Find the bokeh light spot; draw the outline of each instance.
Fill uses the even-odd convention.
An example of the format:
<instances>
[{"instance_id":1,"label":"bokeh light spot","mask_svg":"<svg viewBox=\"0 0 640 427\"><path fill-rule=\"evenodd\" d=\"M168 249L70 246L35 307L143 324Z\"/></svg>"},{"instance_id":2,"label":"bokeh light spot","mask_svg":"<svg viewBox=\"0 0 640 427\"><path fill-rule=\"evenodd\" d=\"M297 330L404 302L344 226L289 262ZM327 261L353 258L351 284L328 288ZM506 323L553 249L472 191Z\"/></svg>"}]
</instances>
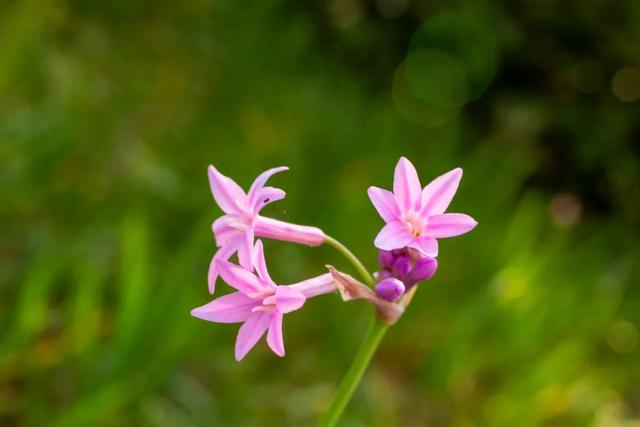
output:
<instances>
[{"instance_id":1,"label":"bokeh light spot","mask_svg":"<svg viewBox=\"0 0 640 427\"><path fill-rule=\"evenodd\" d=\"M616 72L612 80L612 91L620 100L628 102L640 99L640 68L636 67L624 67Z\"/></svg>"},{"instance_id":2,"label":"bokeh light spot","mask_svg":"<svg viewBox=\"0 0 640 427\"><path fill-rule=\"evenodd\" d=\"M346 29L352 27L363 19L365 12L363 2L360 0L332 0L328 5L329 13L332 19L333 24L337 27Z\"/></svg>"},{"instance_id":3,"label":"bokeh light spot","mask_svg":"<svg viewBox=\"0 0 640 427\"><path fill-rule=\"evenodd\" d=\"M549 211L552 223L561 228L570 228L578 223L582 215L583 208L582 203L578 197L569 193L558 193L552 197L549 207Z\"/></svg>"},{"instance_id":4,"label":"bokeh light spot","mask_svg":"<svg viewBox=\"0 0 640 427\"><path fill-rule=\"evenodd\" d=\"M376 5L380 13L384 16L388 18L393 18L399 16L406 11L409 5L409 0L376 0Z\"/></svg>"},{"instance_id":5,"label":"bokeh light spot","mask_svg":"<svg viewBox=\"0 0 640 427\"><path fill-rule=\"evenodd\" d=\"M479 97L483 93L494 77L498 66L498 50L496 41L492 35L494 30L490 26L482 17L467 13L446 12L428 19L413 36L409 49L409 59L414 53L425 49L429 51L444 51L460 65L454 65L451 59L446 60L449 68L455 68L460 67L464 76L467 80L466 101ZM418 63L423 65L424 58L419 58ZM440 57L439 61L446 61ZM442 82L435 82L431 84L437 84Z\"/></svg>"},{"instance_id":6,"label":"bokeh light spot","mask_svg":"<svg viewBox=\"0 0 640 427\"><path fill-rule=\"evenodd\" d=\"M451 108L463 105L468 98L468 82L464 65L456 58L446 51L437 49L419 49L409 53L406 62L406 74L409 85L418 98L438 108Z\"/></svg>"},{"instance_id":7,"label":"bokeh light spot","mask_svg":"<svg viewBox=\"0 0 640 427\"><path fill-rule=\"evenodd\" d=\"M397 107L404 118L413 122L430 127L435 127L443 125L455 119L459 112L459 106L447 107L430 104L417 97L409 84L406 74L406 68L404 63L397 68L395 73L392 88L392 96Z\"/></svg>"}]
</instances>

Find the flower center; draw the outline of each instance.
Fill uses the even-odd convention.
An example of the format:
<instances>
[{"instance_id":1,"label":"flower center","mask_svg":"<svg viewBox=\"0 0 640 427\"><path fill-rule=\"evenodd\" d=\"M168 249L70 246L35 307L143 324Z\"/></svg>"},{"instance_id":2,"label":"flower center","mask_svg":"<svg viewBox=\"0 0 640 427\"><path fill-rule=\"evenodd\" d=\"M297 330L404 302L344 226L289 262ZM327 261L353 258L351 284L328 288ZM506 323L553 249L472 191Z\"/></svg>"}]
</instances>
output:
<instances>
[{"instance_id":1,"label":"flower center","mask_svg":"<svg viewBox=\"0 0 640 427\"><path fill-rule=\"evenodd\" d=\"M255 306L252 310L254 312L260 311L270 313L276 310L276 306L275 293L273 290L268 290L260 295L256 293L254 296L256 297L263 298L262 305Z\"/></svg>"},{"instance_id":2,"label":"flower center","mask_svg":"<svg viewBox=\"0 0 640 427\"><path fill-rule=\"evenodd\" d=\"M234 221L229 222L229 226L239 231L244 231L252 227L254 219L255 219L253 215L250 215L246 215L237 217Z\"/></svg>"},{"instance_id":3,"label":"flower center","mask_svg":"<svg viewBox=\"0 0 640 427\"><path fill-rule=\"evenodd\" d=\"M420 237L422 233L425 224L422 218L413 210L409 210L404 216L403 221L411 233L413 237Z\"/></svg>"}]
</instances>

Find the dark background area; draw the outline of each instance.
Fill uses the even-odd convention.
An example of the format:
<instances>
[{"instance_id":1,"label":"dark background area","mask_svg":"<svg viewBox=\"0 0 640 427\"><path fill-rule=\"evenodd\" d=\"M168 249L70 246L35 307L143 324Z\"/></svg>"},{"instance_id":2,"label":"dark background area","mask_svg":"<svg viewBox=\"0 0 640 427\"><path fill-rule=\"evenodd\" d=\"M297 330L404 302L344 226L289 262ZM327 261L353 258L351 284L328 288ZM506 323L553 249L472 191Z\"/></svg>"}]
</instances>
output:
<instances>
[{"instance_id":1,"label":"dark background area","mask_svg":"<svg viewBox=\"0 0 640 427\"><path fill-rule=\"evenodd\" d=\"M471 234L441 242L439 274L421 287L405 317L389 331L341 424L345 426L637 426L640 421L640 293L638 286L640 251L640 4L636 1L437 2L401 0L259 1L65 1L26 0L0 3L0 425L298 426L311 424L325 409L364 332L370 308L363 303L342 303L335 294L315 299L285 319L286 358L276 358L261 341L240 365L232 359L236 326L207 323L189 316L190 309L209 301L205 274L215 248L209 225L221 213L211 198L205 172L210 163L245 187L266 168L287 164L292 170L273 178L270 184L287 190L287 198L264 209L267 216L317 226L349 245L374 271L377 255L372 242L382 223L365 194L369 185L391 188L393 168L401 154L413 161L424 183L459 165L466 171L451 210L471 214L480 224ZM275 281L286 284L322 273L327 262L352 271L332 250L266 241L267 261Z\"/></svg>"}]
</instances>

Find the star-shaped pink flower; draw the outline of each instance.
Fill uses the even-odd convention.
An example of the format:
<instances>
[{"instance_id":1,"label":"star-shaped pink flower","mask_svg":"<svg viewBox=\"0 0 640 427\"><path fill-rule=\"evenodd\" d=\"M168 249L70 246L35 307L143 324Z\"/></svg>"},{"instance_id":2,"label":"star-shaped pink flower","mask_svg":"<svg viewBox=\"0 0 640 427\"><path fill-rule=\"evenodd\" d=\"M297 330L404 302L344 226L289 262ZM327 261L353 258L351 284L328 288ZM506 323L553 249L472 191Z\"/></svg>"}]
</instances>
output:
<instances>
[{"instance_id":1,"label":"star-shaped pink flower","mask_svg":"<svg viewBox=\"0 0 640 427\"><path fill-rule=\"evenodd\" d=\"M283 315L302 308L307 298L328 293L337 290L334 281L329 273L291 285L276 285L272 280L266 267L262 243L259 239L254 247L255 258L253 262L257 275L242 267L221 260L217 260L217 268L222 279L238 291L218 298L205 305L192 310L191 315L208 321L220 323L243 323L238 333L235 348L235 358L239 362L267 331L267 344L280 357L285 355L282 330Z\"/></svg>"},{"instance_id":2,"label":"star-shaped pink flower","mask_svg":"<svg viewBox=\"0 0 640 427\"><path fill-rule=\"evenodd\" d=\"M374 206L386 224L379 233L374 242L376 247L383 250L391 250L411 247L430 257L436 257L438 253L438 238L452 237L466 233L476 226L477 222L468 215L459 213L445 213L456 192L463 173L461 168L454 169L435 179L422 189L415 167L408 159L401 157L395 168L393 192L375 187L368 188L368 194Z\"/></svg>"},{"instance_id":3,"label":"star-shaped pink flower","mask_svg":"<svg viewBox=\"0 0 640 427\"><path fill-rule=\"evenodd\" d=\"M208 278L208 283L210 294L214 292L216 280L218 276L217 261L226 261L236 252L239 262L245 269L252 270L254 240L255 236L290 241L315 246L324 242L326 236L319 228L288 223L259 215L260 210L268 204L284 198L286 194L283 190L265 185L268 179L276 173L288 170L288 166L269 169L257 177L246 194L238 184L228 177L224 176L214 166L209 166L208 173L211 190L215 200L225 214L213 222L212 229L219 249L213 257L209 267Z\"/></svg>"}]
</instances>

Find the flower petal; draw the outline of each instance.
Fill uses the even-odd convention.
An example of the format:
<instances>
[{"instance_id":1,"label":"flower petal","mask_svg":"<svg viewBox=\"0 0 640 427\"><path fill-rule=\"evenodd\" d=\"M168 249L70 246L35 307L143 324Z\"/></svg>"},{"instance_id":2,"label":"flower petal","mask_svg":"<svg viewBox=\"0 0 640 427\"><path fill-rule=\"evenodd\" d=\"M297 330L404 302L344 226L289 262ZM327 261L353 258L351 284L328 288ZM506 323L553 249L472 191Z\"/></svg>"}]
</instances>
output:
<instances>
[{"instance_id":1,"label":"flower petal","mask_svg":"<svg viewBox=\"0 0 640 427\"><path fill-rule=\"evenodd\" d=\"M385 222L391 222L397 220L399 217L399 211L393 192L376 187L370 186L367 192L370 199L375 208Z\"/></svg>"},{"instance_id":2,"label":"flower petal","mask_svg":"<svg viewBox=\"0 0 640 427\"><path fill-rule=\"evenodd\" d=\"M327 273L322 275L311 278L288 286L289 288L294 289L302 294L306 299L336 291L337 290L335 282L331 274Z\"/></svg>"},{"instance_id":3,"label":"flower petal","mask_svg":"<svg viewBox=\"0 0 640 427\"><path fill-rule=\"evenodd\" d=\"M224 212L228 214L244 212L247 208L246 203L246 196L243 190L231 179L223 175L214 167L211 164L208 169L208 173L210 185L213 196L217 203Z\"/></svg>"},{"instance_id":4,"label":"flower petal","mask_svg":"<svg viewBox=\"0 0 640 427\"><path fill-rule=\"evenodd\" d=\"M235 357L237 361L242 360L249 350L251 350L262 336L271 323L272 314L259 311L251 315L240 328L236 338L235 353Z\"/></svg>"},{"instance_id":5,"label":"flower petal","mask_svg":"<svg viewBox=\"0 0 640 427\"><path fill-rule=\"evenodd\" d=\"M261 174L255 179L250 188L248 194L248 202L249 206L254 207L259 200L259 196L260 190L262 190L267 180L273 175L280 172L288 170L289 168L283 166L269 169ZM253 211L257 213L257 209Z\"/></svg>"},{"instance_id":6,"label":"flower petal","mask_svg":"<svg viewBox=\"0 0 640 427\"><path fill-rule=\"evenodd\" d=\"M244 232L239 239L238 248L238 260L240 265L249 271L253 271L253 259L254 237L254 231L251 227L244 231Z\"/></svg>"},{"instance_id":7,"label":"flower petal","mask_svg":"<svg viewBox=\"0 0 640 427\"><path fill-rule=\"evenodd\" d=\"M271 218L256 215L254 223L254 229L257 236L271 239L288 241L298 243L314 246L320 245L328 238L320 228L289 223Z\"/></svg>"},{"instance_id":8,"label":"flower petal","mask_svg":"<svg viewBox=\"0 0 640 427\"><path fill-rule=\"evenodd\" d=\"M396 166L394 176L393 191L399 207L401 211L405 212L410 209L419 209L419 207L421 196L421 185L415 168L411 162L404 157L401 157Z\"/></svg>"},{"instance_id":9,"label":"flower petal","mask_svg":"<svg viewBox=\"0 0 640 427\"><path fill-rule=\"evenodd\" d=\"M266 205L279 200L283 199L286 195L285 191L277 188L271 187L264 187L257 192L256 197L256 202L252 206L252 211L256 214Z\"/></svg>"},{"instance_id":10,"label":"flower petal","mask_svg":"<svg viewBox=\"0 0 640 427\"><path fill-rule=\"evenodd\" d=\"M215 220L212 224L212 230L218 247L226 246L232 239L242 234L248 226L238 215L223 215Z\"/></svg>"},{"instance_id":11,"label":"flower petal","mask_svg":"<svg viewBox=\"0 0 640 427\"><path fill-rule=\"evenodd\" d=\"M237 290L245 294L249 294L259 292L265 289L265 287L256 275L241 267L230 263L226 261L222 261L218 260L216 263L217 270L224 281Z\"/></svg>"},{"instance_id":12,"label":"flower petal","mask_svg":"<svg viewBox=\"0 0 640 427\"><path fill-rule=\"evenodd\" d=\"M407 246L415 249L419 251L425 255L432 257L437 257L438 253L438 242L436 239L429 237L423 237L425 236L412 240Z\"/></svg>"},{"instance_id":13,"label":"flower petal","mask_svg":"<svg viewBox=\"0 0 640 427\"><path fill-rule=\"evenodd\" d=\"M267 269L264 255L264 251L262 241L258 240L255 245L254 250L254 265L257 273L260 278L261 279L275 289L276 287L275 283L272 280Z\"/></svg>"},{"instance_id":14,"label":"flower petal","mask_svg":"<svg viewBox=\"0 0 640 427\"><path fill-rule=\"evenodd\" d=\"M283 339L282 326L283 314L277 311L272 314L272 316L267 335L267 342L269 346L278 356L283 357L285 354Z\"/></svg>"},{"instance_id":15,"label":"flower petal","mask_svg":"<svg viewBox=\"0 0 640 427\"><path fill-rule=\"evenodd\" d=\"M469 215L457 213L446 213L448 214L436 215L429 217L425 233L430 237L439 238L454 237L465 233L473 229L478 223L471 217Z\"/></svg>"},{"instance_id":16,"label":"flower petal","mask_svg":"<svg viewBox=\"0 0 640 427\"><path fill-rule=\"evenodd\" d=\"M303 306L306 300L305 296L300 292L288 286L278 286L276 290L275 297L275 302L277 310L283 313L288 313L297 310Z\"/></svg>"},{"instance_id":17,"label":"flower petal","mask_svg":"<svg viewBox=\"0 0 640 427\"><path fill-rule=\"evenodd\" d=\"M413 238L410 232L405 225L399 222L390 222L383 227L375 239L374 244L377 248L385 250L390 250L403 248L407 246L409 242L411 242Z\"/></svg>"},{"instance_id":18,"label":"flower petal","mask_svg":"<svg viewBox=\"0 0 640 427\"><path fill-rule=\"evenodd\" d=\"M218 276L217 261L226 261L236 252L237 248L237 239L232 241L227 245L220 248L212 258L209 266L208 275L208 284L209 292L213 295L215 288L215 284Z\"/></svg>"},{"instance_id":19,"label":"flower petal","mask_svg":"<svg viewBox=\"0 0 640 427\"><path fill-rule=\"evenodd\" d=\"M422 191L421 214L427 216L441 214L445 212L454 197L463 174L462 168L456 168L436 178L427 185Z\"/></svg>"},{"instance_id":20,"label":"flower petal","mask_svg":"<svg viewBox=\"0 0 640 427\"><path fill-rule=\"evenodd\" d=\"M235 292L216 299L203 306L196 308L191 311L191 315L208 321L222 323L234 323L246 321L252 314L252 310L256 305L260 304L260 301L249 297L240 292Z\"/></svg>"}]
</instances>

